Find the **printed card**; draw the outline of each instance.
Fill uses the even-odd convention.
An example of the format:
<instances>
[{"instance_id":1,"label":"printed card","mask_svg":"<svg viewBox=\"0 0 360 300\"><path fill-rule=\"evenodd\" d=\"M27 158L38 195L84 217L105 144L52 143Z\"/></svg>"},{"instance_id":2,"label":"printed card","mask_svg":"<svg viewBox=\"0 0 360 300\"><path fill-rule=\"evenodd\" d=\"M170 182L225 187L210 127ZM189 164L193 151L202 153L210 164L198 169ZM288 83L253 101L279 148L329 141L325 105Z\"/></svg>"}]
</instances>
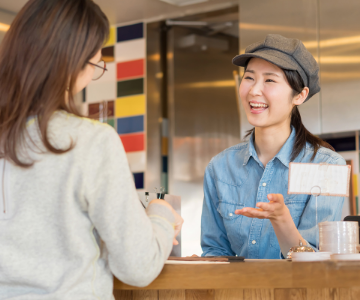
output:
<instances>
[{"instance_id":1,"label":"printed card","mask_svg":"<svg viewBox=\"0 0 360 300\"><path fill-rule=\"evenodd\" d=\"M313 163L289 163L289 173L288 194L307 194L329 196L338 196L349 197L349 192L350 176L351 166L347 165L317 164Z\"/></svg>"}]
</instances>

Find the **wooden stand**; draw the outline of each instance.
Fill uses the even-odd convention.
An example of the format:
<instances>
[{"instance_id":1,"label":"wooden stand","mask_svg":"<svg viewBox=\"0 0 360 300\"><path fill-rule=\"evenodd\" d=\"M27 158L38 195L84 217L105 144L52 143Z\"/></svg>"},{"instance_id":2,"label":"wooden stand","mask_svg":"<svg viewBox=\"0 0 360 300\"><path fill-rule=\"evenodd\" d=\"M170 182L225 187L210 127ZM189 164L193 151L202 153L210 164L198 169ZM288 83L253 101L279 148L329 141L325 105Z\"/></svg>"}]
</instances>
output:
<instances>
[{"instance_id":1,"label":"wooden stand","mask_svg":"<svg viewBox=\"0 0 360 300\"><path fill-rule=\"evenodd\" d=\"M242 263L198 265L165 265L160 275L148 286L144 288L138 288L127 285L115 279L114 284L114 295L116 300L138 300L142 299L151 300L240 300L320 300L353 300L360 299L360 262L300 262L296 263L284 260L248 260Z\"/></svg>"}]
</instances>

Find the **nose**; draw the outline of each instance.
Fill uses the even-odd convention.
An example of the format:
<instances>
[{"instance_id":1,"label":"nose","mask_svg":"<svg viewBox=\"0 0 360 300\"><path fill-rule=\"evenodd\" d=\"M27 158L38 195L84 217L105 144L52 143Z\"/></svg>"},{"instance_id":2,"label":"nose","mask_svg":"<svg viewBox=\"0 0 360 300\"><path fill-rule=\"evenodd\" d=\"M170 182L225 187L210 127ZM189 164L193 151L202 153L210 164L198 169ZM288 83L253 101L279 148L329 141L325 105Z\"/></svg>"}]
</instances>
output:
<instances>
[{"instance_id":1,"label":"nose","mask_svg":"<svg viewBox=\"0 0 360 300\"><path fill-rule=\"evenodd\" d=\"M256 82L256 80L253 85L252 85L250 90L249 93L250 95L254 97L257 96L261 96L262 94L262 84L260 82Z\"/></svg>"}]
</instances>

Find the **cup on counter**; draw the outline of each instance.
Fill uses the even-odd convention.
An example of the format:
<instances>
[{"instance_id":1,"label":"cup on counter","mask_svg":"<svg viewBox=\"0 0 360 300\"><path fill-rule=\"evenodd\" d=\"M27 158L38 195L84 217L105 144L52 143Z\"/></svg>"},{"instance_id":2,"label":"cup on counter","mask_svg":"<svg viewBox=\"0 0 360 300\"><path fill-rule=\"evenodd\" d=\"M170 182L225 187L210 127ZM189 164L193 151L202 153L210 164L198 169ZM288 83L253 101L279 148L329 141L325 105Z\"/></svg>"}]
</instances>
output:
<instances>
[{"instance_id":1,"label":"cup on counter","mask_svg":"<svg viewBox=\"0 0 360 300\"><path fill-rule=\"evenodd\" d=\"M319 223L319 248L320 252L330 252L334 254L350 254L359 252L357 248L359 244L359 226L358 222L346 221L339 221L335 222L325 222Z\"/></svg>"}]
</instances>

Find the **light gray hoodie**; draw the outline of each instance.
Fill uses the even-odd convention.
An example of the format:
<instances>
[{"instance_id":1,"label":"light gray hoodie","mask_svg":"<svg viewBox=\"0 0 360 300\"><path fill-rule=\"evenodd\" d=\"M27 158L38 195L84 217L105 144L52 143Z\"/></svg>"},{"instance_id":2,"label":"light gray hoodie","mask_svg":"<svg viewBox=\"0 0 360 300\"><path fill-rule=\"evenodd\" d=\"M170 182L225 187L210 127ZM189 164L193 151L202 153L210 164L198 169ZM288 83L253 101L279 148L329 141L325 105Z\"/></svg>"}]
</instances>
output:
<instances>
[{"instance_id":1,"label":"light gray hoodie","mask_svg":"<svg viewBox=\"0 0 360 300\"><path fill-rule=\"evenodd\" d=\"M174 218L170 210L163 206L156 204L152 205L145 211L139 202L125 153L119 137L112 127L101 123L84 119L62 112L56 112L50 122L48 135L53 145L59 148L66 149L73 142L74 148L65 154L39 153L34 146L29 158L37 160L34 166L26 169L7 162L3 173L4 159L0 160L0 258L0 299L23 300L108 300L113 299L113 274L122 281L128 284L138 286L146 286L159 274L172 248L173 228ZM44 149L40 141L36 118L28 122L27 129L35 144Z\"/></svg>"}]
</instances>

